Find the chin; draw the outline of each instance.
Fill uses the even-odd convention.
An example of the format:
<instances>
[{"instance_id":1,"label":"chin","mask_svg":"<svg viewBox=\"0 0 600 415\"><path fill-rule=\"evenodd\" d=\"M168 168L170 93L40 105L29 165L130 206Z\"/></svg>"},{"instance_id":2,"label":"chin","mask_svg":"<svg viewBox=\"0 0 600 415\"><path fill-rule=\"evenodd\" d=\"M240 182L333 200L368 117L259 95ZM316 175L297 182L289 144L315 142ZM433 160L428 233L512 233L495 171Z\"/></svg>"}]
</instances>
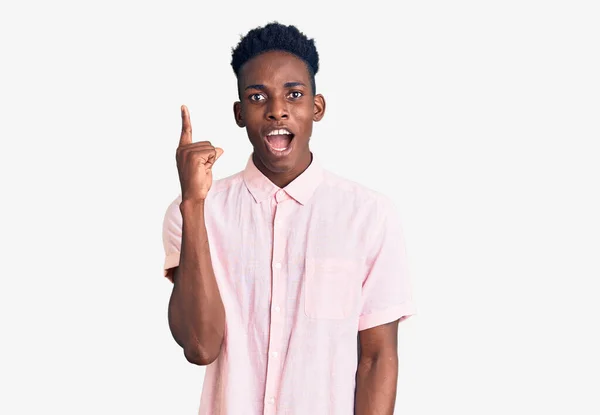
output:
<instances>
[{"instance_id":1,"label":"chin","mask_svg":"<svg viewBox=\"0 0 600 415\"><path fill-rule=\"evenodd\" d=\"M255 151L259 159L264 166L269 170L275 173L283 173L292 170L296 164L297 160L294 153L292 153L285 157L278 157L274 156L268 152L261 148L261 151Z\"/></svg>"}]
</instances>

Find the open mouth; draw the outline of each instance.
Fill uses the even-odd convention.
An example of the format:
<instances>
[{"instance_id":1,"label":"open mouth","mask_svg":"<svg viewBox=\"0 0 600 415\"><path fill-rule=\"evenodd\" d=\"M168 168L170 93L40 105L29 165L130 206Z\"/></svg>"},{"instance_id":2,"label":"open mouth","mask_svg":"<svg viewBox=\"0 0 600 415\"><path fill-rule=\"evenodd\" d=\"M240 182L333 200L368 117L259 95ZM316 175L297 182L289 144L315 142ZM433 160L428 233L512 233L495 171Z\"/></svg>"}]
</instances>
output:
<instances>
[{"instance_id":1,"label":"open mouth","mask_svg":"<svg viewBox=\"0 0 600 415\"><path fill-rule=\"evenodd\" d=\"M291 144L295 135L285 128L284 128L270 131L264 138L270 150L276 154L287 153L291 148Z\"/></svg>"}]
</instances>

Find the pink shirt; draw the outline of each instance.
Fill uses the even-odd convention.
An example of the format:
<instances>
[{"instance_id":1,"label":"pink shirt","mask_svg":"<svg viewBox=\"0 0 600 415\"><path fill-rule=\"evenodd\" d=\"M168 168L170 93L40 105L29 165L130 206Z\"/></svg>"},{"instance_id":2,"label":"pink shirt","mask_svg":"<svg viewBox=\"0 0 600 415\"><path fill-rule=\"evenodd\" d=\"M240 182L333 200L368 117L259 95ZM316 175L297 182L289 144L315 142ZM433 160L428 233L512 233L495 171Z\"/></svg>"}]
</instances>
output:
<instances>
[{"instance_id":1,"label":"pink shirt","mask_svg":"<svg viewBox=\"0 0 600 415\"><path fill-rule=\"evenodd\" d=\"M354 413L354 404L358 331L407 317L415 312L410 286L405 249L399 216L390 199L380 193L324 170L313 153L313 161L301 175L283 189L276 186L256 168L250 156L244 171L214 182L205 202L206 223L214 271L226 312L225 339L218 360L207 366L199 411L201 415L253 415L257 414L350 415ZM166 256L164 275L170 277L166 270L178 266L182 224L179 196L168 208L164 220L163 239Z\"/></svg>"}]
</instances>

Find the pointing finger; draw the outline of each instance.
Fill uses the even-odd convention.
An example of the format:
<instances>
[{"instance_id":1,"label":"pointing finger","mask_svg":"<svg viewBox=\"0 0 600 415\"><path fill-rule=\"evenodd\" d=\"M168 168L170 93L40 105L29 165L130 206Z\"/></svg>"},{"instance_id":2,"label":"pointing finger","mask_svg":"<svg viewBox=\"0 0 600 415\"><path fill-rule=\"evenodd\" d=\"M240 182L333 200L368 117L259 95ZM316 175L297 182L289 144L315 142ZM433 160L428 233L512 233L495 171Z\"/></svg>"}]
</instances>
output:
<instances>
[{"instance_id":1,"label":"pointing finger","mask_svg":"<svg viewBox=\"0 0 600 415\"><path fill-rule=\"evenodd\" d=\"M182 129L180 139L179 146L181 146L192 143L192 129L189 112L188 108L184 105L182 105L181 108L182 125Z\"/></svg>"}]
</instances>

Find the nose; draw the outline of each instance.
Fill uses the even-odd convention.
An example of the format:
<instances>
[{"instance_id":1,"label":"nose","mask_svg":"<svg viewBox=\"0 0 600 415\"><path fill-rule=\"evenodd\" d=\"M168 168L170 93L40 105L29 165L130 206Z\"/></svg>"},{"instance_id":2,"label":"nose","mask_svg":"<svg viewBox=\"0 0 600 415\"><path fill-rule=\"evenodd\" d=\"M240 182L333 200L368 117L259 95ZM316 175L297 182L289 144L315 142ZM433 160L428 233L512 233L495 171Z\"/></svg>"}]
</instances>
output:
<instances>
[{"instance_id":1,"label":"nose","mask_svg":"<svg viewBox=\"0 0 600 415\"><path fill-rule=\"evenodd\" d=\"M289 114L285 100L279 99L271 99L267 108L266 114L266 118L271 121L276 121L289 118Z\"/></svg>"}]
</instances>

